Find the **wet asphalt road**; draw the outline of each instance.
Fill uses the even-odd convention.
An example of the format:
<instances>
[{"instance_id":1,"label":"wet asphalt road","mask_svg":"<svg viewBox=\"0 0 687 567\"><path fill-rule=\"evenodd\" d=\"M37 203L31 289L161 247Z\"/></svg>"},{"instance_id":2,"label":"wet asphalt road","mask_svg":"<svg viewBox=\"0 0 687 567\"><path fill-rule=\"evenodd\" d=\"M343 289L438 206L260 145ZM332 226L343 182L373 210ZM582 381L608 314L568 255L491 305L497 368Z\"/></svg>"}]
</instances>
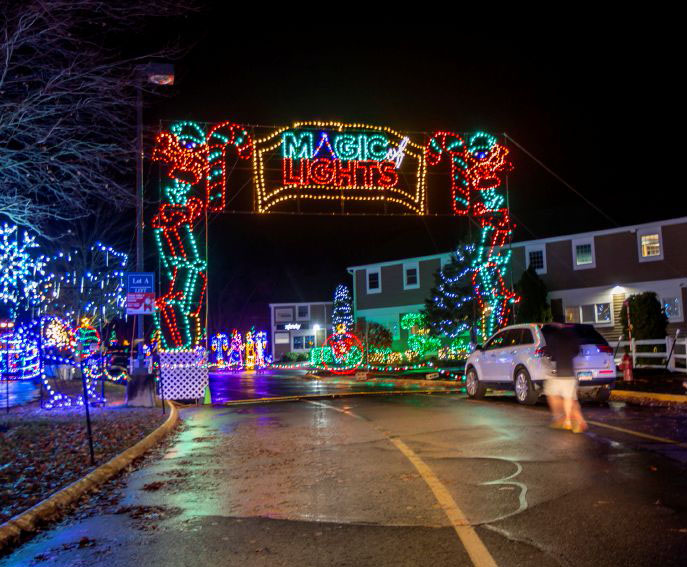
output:
<instances>
[{"instance_id":1,"label":"wet asphalt road","mask_svg":"<svg viewBox=\"0 0 687 567\"><path fill-rule=\"evenodd\" d=\"M475 402L458 395L409 394L224 407L196 407L181 411L187 426L161 457L126 477L120 502L84 519L69 518L31 541L0 562L0 566L60 565L65 566L327 565L373 566L472 565L466 549L425 477L399 448L400 443L422 461L474 528L474 532L497 565L683 565L687 550L687 447L660 443L608 428L604 424L687 442L687 412L623 406L586 407L588 417L597 422L585 436L549 429L545 407L522 408L508 395ZM241 390L280 395L317 388L311 383L277 373L254 378L224 376L226 395L241 395ZM84 535L92 540L82 549L77 544Z\"/></svg>"}]
</instances>

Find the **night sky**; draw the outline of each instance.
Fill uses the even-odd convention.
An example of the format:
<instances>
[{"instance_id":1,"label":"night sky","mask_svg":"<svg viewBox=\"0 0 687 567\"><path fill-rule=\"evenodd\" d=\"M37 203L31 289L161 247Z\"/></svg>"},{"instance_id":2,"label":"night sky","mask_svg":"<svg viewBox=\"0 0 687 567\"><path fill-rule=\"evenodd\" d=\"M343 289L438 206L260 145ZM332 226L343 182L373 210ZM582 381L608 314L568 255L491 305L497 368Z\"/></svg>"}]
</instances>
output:
<instances>
[{"instance_id":1,"label":"night sky","mask_svg":"<svg viewBox=\"0 0 687 567\"><path fill-rule=\"evenodd\" d=\"M146 109L145 123L181 119L215 122L226 120L249 124L286 125L296 120L326 119L386 125L402 131L468 131L481 129L496 133L506 133L593 203L587 203L517 148L510 146L515 169L509 177L511 214L516 223L515 240L529 239L687 215L687 199L676 200L684 190L683 171L670 169L680 150L677 132L669 131L677 118L678 92L672 65L676 47L627 30L618 23L579 27L570 33L526 29L514 21L505 29L488 27L481 34L450 25L434 28L441 19L397 27L387 21L389 33L348 11L345 26L324 18L317 22L285 12L284 31L212 7L171 28L180 30L179 40L194 45L178 63L173 96L157 100ZM447 251L467 235L467 220L457 218L270 216L222 214L211 219L209 260L211 329L266 325L268 302L329 300L337 283L350 283L346 266ZM148 195L157 193L157 173L149 175Z\"/></svg>"}]
</instances>

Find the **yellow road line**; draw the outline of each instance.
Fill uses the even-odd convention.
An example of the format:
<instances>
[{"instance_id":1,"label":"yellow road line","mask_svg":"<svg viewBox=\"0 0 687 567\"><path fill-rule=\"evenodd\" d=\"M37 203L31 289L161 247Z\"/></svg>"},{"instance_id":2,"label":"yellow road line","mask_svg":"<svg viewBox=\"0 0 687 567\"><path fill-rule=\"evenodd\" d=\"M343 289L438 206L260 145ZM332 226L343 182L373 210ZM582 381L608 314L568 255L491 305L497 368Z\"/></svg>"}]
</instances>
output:
<instances>
[{"instance_id":1,"label":"yellow road line","mask_svg":"<svg viewBox=\"0 0 687 567\"><path fill-rule=\"evenodd\" d=\"M412 463L432 492L448 518L462 543L475 567L497 567L497 564L462 511L453 498L448 490L441 482L428 465L409 447L399 437L393 437L378 427L372 426L383 435ZM309 403L324 407L358 419L365 419L351 411L339 408L328 404L310 401Z\"/></svg>"},{"instance_id":2,"label":"yellow road line","mask_svg":"<svg viewBox=\"0 0 687 567\"><path fill-rule=\"evenodd\" d=\"M677 441L666 438L653 435L608 424L601 422L591 420L587 420L588 423L597 426L617 431L638 437L667 444L671 444L683 448L687 448L687 443Z\"/></svg>"},{"instance_id":3,"label":"yellow road line","mask_svg":"<svg viewBox=\"0 0 687 567\"><path fill-rule=\"evenodd\" d=\"M432 491L448 518L470 557L475 567L496 567L496 563L484 544L459 507L449 492L434 473L418 455L400 439L396 437L387 437L414 466Z\"/></svg>"}]
</instances>

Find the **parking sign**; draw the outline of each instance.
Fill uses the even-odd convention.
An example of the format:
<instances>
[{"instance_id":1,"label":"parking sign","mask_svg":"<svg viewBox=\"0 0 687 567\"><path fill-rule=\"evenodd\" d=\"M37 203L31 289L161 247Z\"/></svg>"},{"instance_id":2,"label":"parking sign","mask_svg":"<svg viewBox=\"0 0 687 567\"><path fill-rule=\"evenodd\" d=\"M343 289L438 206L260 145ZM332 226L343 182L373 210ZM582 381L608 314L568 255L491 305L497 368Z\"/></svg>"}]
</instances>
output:
<instances>
[{"instance_id":1,"label":"parking sign","mask_svg":"<svg viewBox=\"0 0 687 567\"><path fill-rule=\"evenodd\" d=\"M127 297L126 302L128 315L152 314L155 306L154 273L147 272L145 273L127 273Z\"/></svg>"}]
</instances>

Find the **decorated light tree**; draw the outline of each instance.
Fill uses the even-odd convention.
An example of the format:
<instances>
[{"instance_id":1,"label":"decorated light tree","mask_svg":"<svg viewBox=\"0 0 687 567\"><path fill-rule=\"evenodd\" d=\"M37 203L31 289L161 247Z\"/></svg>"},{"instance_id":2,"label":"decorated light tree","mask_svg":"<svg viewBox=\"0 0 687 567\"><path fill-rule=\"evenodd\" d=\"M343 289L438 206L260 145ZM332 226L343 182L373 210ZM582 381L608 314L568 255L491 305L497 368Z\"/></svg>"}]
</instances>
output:
<instances>
[{"instance_id":1,"label":"decorated light tree","mask_svg":"<svg viewBox=\"0 0 687 567\"><path fill-rule=\"evenodd\" d=\"M353 325L353 316L352 301L349 289L346 285L341 284L336 287L334 295L332 318L333 325L336 330L341 329L343 333L351 329Z\"/></svg>"},{"instance_id":2,"label":"decorated light tree","mask_svg":"<svg viewBox=\"0 0 687 567\"><path fill-rule=\"evenodd\" d=\"M478 306L474 296L473 277L473 260L475 253L475 247L470 245L461 245L451 257L450 262L435 273L435 284L430 293L430 297L425 302L425 307L422 312L431 335L435 337L454 339L467 333L474 335L477 331L476 326L481 315L477 310Z\"/></svg>"},{"instance_id":3,"label":"decorated light tree","mask_svg":"<svg viewBox=\"0 0 687 567\"><path fill-rule=\"evenodd\" d=\"M11 319L15 318L18 311L39 307L45 299L47 290L50 285L51 276L46 273L47 259L36 251L39 246L34 236L25 231L20 233L17 227L5 223L0 229L0 302L8 307L8 314Z\"/></svg>"}]
</instances>

